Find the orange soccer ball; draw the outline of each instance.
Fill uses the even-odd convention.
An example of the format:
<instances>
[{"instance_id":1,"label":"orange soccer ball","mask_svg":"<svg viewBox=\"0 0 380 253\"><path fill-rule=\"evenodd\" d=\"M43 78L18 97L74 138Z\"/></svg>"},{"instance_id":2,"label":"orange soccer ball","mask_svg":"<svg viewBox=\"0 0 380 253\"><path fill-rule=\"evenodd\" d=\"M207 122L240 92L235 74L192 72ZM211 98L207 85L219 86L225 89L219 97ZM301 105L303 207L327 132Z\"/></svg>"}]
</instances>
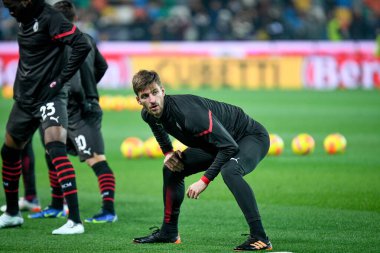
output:
<instances>
[{"instance_id":1,"label":"orange soccer ball","mask_svg":"<svg viewBox=\"0 0 380 253\"><path fill-rule=\"evenodd\" d=\"M143 144L144 144L142 140L136 137L127 137L122 143L120 149L123 156L129 159L137 158L142 156L143 154Z\"/></svg>"},{"instance_id":2,"label":"orange soccer ball","mask_svg":"<svg viewBox=\"0 0 380 253\"><path fill-rule=\"evenodd\" d=\"M13 97L13 86L9 85L4 85L2 88L2 97L6 99L12 99Z\"/></svg>"},{"instance_id":3,"label":"orange soccer ball","mask_svg":"<svg viewBox=\"0 0 380 253\"><path fill-rule=\"evenodd\" d=\"M347 143L346 138L342 135L339 133L335 133L328 135L324 140L324 147L325 151L329 154L333 154L344 153L346 149Z\"/></svg>"},{"instance_id":4,"label":"orange soccer ball","mask_svg":"<svg viewBox=\"0 0 380 253\"><path fill-rule=\"evenodd\" d=\"M162 157L164 156L160 147L154 136L149 138L144 142L144 152L147 157L153 158L157 158Z\"/></svg>"},{"instance_id":5,"label":"orange soccer ball","mask_svg":"<svg viewBox=\"0 0 380 253\"><path fill-rule=\"evenodd\" d=\"M268 155L273 155L277 156L279 155L283 152L284 148L284 142L282 138L279 135L275 134L269 134L270 141L270 145L268 153Z\"/></svg>"}]
</instances>

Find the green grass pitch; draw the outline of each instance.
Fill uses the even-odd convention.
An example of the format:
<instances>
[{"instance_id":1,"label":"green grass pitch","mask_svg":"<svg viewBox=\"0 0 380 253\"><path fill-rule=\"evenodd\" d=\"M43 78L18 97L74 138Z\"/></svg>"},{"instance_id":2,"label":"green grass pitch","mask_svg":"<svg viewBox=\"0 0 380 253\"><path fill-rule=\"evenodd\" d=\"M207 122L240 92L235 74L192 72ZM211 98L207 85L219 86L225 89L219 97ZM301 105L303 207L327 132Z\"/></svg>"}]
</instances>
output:
<instances>
[{"instance_id":1,"label":"green grass pitch","mask_svg":"<svg viewBox=\"0 0 380 253\"><path fill-rule=\"evenodd\" d=\"M167 94L192 93L241 106L248 114L265 125L270 132L279 134L285 140L285 151L280 157L266 157L255 171L245 177L255 191L264 225L276 251L307 252L380 252L380 94L378 90L302 91L245 91L204 89L200 90L168 90ZM243 216L220 176L211 184L198 200L185 199L180 218L180 232L183 243L179 245L138 245L131 243L134 237L147 235L151 226L160 225L162 220L162 160L144 158L136 160L125 160L118 149L123 139L129 136L135 136L146 139L152 135L147 125L142 122L139 112L108 112L104 112L103 129L108 161L115 173L117 182L116 205L119 222L112 224L85 224L86 234L70 236L52 236L51 231L64 223L65 219L30 220L25 217L25 224L20 228L0 230L0 252L155 252L159 253L170 252L192 253L207 252L232 252L233 247L246 240L241 234L248 232ZM76 169L81 215L82 219L91 216L99 210L101 204L96 178L91 170L84 164L79 163L77 157L71 157ZM47 205L50 199L47 170L39 138L36 134L33 144L35 148L38 194L43 206ZM313 154L306 156L297 156L291 153L290 142L295 135L304 132L311 134L317 143ZM345 154L332 156L325 153L322 146L324 136L334 132L341 132L347 139L349 145ZM3 142L5 125L12 102L0 98L0 141ZM186 187L202 176L198 174L186 179ZM101 91L105 94L131 94L131 91ZM4 203L4 190L0 189L0 203Z\"/></svg>"}]
</instances>

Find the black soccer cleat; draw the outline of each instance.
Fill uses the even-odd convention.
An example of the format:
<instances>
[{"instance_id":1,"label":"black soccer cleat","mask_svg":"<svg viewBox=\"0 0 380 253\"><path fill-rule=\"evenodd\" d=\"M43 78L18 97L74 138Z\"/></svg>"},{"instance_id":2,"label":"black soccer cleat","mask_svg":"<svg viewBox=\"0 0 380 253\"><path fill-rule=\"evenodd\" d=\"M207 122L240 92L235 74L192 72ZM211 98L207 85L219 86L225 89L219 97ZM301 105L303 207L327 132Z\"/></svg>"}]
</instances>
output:
<instances>
[{"instance_id":1,"label":"black soccer cleat","mask_svg":"<svg viewBox=\"0 0 380 253\"><path fill-rule=\"evenodd\" d=\"M268 238L264 239L266 240L261 240L257 238L253 237L252 237L249 235L247 240L242 244L234 248L234 251L250 251L269 250L267 251L272 250L272 245Z\"/></svg>"},{"instance_id":2,"label":"black soccer cleat","mask_svg":"<svg viewBox=\"0 0 380 253\"><path fill-rule=\"evenodd\" d=\"M134 238L133 241L135 243L169 243L180 244L181 242L180 236L179 235L172 237L174 236L169 236L165 234L161 233L160 229L159 229L156 227L152 227L151 230L155 228L156 228L151 235L145 236L146 237Z\"/></svg>"}]
</instances>

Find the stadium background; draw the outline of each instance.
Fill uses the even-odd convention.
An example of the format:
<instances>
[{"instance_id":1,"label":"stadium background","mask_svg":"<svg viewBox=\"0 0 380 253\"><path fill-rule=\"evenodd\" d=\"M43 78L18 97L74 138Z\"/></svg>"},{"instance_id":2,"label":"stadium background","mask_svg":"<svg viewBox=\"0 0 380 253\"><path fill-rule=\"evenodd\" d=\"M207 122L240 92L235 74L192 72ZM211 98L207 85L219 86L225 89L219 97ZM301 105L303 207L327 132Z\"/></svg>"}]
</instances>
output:
<instances>
[{"instance_id":1,"label":"stadium background","mask_svg":"<svg viewBox=\"0 0 380 253\"><path fill-rule=\"evenodd\" d=\"M120 144L126 137L135 136L145 140L152 136L148 128L144 125L135 107L128 106L131 100L119 102L116 98L133 96L130 86L131 75L140 69L155 69L160 73L169 93L192 93L239 105L250 115L264 124L270 132L279 134L285 140L285 150L279 157L267 157L255 172L246 177L255 190L265 224L276 251L307 252L378 252L380 248L379 238L380 206L380 159L378 154L380 143L380 71L379 48L376 40L380 25L380 1L336 0L263 1L255 0L207 1L137 1L94 0L90 1L72 1L77 5L80 19L77 26L95 37L110 67L100 84L101 93L106 100L103 127L107 156L116 175L117 185L116 206L120 221L114 224L86 225L86 234L75 237L51 237L51 230L63 222L58 220L27 220L21 229L0 231L0 249L6 252L202 252L228 252L243 239L239 234L247 232L239 210L221 179L217 178L198 201L185 200L180 223L183 245L132 245L132 237L148 233L149 226L160 224L162 216L161 193L161 159L142 158L131 160L124 159L120 152ZM6 99L8 87L12 85L17 67L17 44L15 40L17 25L4 8L0 7L0 82L4 96L0 100L0 140L3 141L5 125L13 100ZM95 178L87 167L73 158L77 170L80 204L83 217L92 215L101 204ZM39 138L36 134L34 144L36 159L38 193L43 206L49 203L49 187L47 173ZM293 137L302 132L307 132L315 138L316 148L313 154L306 156L296 156L291 152L290 143ZM348 139L347 153L332 156L325 153L322 146L324 136L338 131ZM186 180L186 186L198 179L197 175ZM0 200L4 204L4 193L1 189ZM9 243L9 238L15 238L16 244Z\"/></svg>"}]
</instances>

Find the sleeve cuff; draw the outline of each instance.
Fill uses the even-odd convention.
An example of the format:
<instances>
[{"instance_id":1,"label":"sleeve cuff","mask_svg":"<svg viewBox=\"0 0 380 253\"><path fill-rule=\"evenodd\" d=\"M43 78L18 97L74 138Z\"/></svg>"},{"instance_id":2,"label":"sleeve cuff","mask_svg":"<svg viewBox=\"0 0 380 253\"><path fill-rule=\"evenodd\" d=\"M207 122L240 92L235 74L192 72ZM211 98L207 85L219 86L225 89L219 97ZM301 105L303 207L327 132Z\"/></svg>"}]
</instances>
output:
<instances>
[{"instance_id":1,"label":"sleeve cuff","mask_svg":"<svg viewBox=\"0 0 380 253\"><path fill-rule=\"evenodd\" d=\"M171 151L165 152L164 155L165 156L175 151L171 150Z\"/></svg>"},{"instance_id":2,"label":"sleeve cuff","mask_svg":"<svg viewBox=\"0 0 380 253\"><path fill-rule=\"evenodd\" d=\"M204 176L202 176L201 179L204 183L208 185L211 181L206 177Z\"/></svg>"}]
</instances>

